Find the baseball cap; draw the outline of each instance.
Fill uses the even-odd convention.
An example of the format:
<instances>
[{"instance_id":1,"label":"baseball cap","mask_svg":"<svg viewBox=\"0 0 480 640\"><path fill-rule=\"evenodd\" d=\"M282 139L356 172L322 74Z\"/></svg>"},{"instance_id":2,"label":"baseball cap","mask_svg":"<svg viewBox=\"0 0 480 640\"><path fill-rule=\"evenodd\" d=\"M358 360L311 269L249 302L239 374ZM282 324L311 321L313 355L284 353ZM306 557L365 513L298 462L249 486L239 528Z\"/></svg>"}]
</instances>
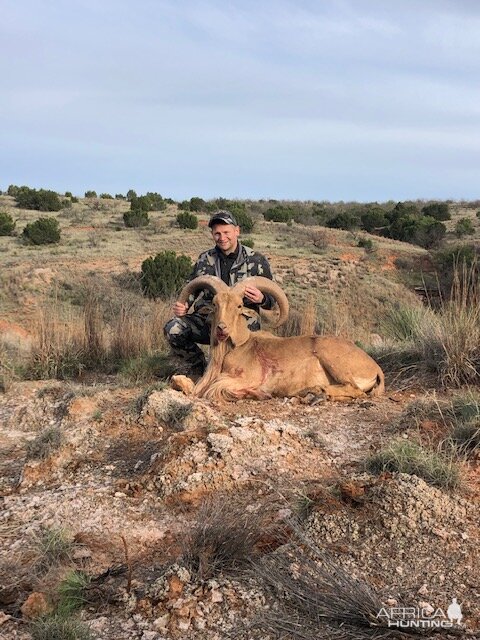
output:
<instances>
[{"instance_id":1,"label":"baseball cap","mask_svg":"<svg viewBox=\"0 0 480 640\"><path fill-rule=\"evenodd\" d=\"M209 221L208 225L211 229L215 224L225 224L229 225L238 226L238 224L234 216L229 212L225 210L220 210L213 214Z\"/></svg>"}]
</instances>

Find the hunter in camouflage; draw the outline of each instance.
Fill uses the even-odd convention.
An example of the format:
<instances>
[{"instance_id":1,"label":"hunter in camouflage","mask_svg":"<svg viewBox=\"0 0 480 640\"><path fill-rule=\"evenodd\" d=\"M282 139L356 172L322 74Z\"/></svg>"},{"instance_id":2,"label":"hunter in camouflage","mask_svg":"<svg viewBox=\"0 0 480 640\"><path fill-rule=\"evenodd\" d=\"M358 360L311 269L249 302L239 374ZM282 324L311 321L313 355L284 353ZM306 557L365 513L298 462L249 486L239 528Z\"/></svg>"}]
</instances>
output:
<instances>
[{"instance_id":1,"label":"hunter in camouflage","mask_svg":"<svg viewBox=\"0 0 480 640\"><path fill-rule=\"evenodd\" d=\"M227 211L218 211L211 218L209 223L215 243L215 247L201 254L198 259L190 276L189 281L199 276L214 275L222 279L227 285L232 286L248 276L262 276L272 279L270 265L264 256L241 244L238 240L240 229L233 215ZM206 364L204 355L198 344L210 344L209 308L214 294L205 288L195 299L192 295L185 306L177 301L173 306L175 317L164 326L164 333L174 353L186 360L194 374L202 375ZM271 309L274 304L273 297L264 294L254 287L246 287L244 304L258 313L260 308ZM252 332L260 329L259 317L253 317L248 319L248 326Z\"/></svg>"}]
</instances>

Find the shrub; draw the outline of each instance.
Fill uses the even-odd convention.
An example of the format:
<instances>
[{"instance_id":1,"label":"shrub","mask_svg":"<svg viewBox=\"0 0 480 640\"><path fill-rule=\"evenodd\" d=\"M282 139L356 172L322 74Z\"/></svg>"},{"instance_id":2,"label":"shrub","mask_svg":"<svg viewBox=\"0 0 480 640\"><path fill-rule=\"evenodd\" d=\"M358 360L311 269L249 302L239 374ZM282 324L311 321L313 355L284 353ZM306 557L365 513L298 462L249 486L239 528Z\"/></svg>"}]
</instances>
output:
<instances>
[{"instance_id":1,"label":"shrub","mask_svg":"<svg viewBox=\"0 0 480 640\"><path fill-rule=\"evenodd\" d=\"M128 201L130 201L138 196L135 190L131 189L130 188L127 192L126 197Z\"/></svg>"},{"instance_id":2,"label":"shrub","mask_svg":"<svg viewBox=\"0 0 480 640\"><path fill-rule=\"evenodd\" d=\"M206 208L206 203L202 198L198 197L193 197L190 199L189 206L189 210L192 211L204 211Z\"/></svg>"},{"instance_id":3,"label":"shrub","mask_svg":"<svg viewBox=\"0 0 480 640\"><path fill-rule=\"evenodd\" d=\"M40 218L32 223L27 224L23 231L24 238L30 243L35 245L52 244L56 243L60 241L60 233L59 224L57 220L53 218Z\"/></svg>"},{"instance_id":4,"label":"shrub","mask_svg":"<svg viewBox=\"0 0 480 640\"><path fill-rule=\"evenodd\" d=\"M347 230L352 230L358 228L360 225L360 221L357 215L349 211L343 211L327 221L326 226L330 228L342 229Z\"/></svg>"},{"instance_id":5,"label":"shrub","mask_svg":"<svg viewBox=\"0 0 480 640\"><path fill-rule=\"evenodd\" d=\"M385 212L382 208L377 206L368 209L361 214L361 224L363 228L368 232L372 232L376 229L384 227L387 223Z\"/></svg>"},{"instance_id":6,"label":"shrub","mask_svg":"<svg viewBox=\"0 0 480 640\"><path fill-rule=\"evenodd\" d=\"M123 196L125 195L118 193L120 194L115 194L115 199L120 200L126 200L126 196Z\"/></svg>"},{"instance_id":7,"label":"shrub","mask_svg":"<svg viewBox=\"0 0 480 640\"><path fill-rule=\"evenodd\" d=\"M480 219L480 210L476 212L476 217Z\"/></svg>"},{"instance_id":8,"label":"shrub","mask_svg":"<svg viewBox=\"0 0 480 640\"><path fill-rule=\"evenodd\" d=\"M143 227L149 225L149 217L147 211L139 209L136 209L125 212L123 215L123 219L126 227L133 228Z\"/></svg>"},{"instance_id":9,"label":"shrub","mask_svg":"<svg viewBox=\"0 0 480 640\"><path fill-rule=\"evenodd\" d=\"M190 209L190 201L186 200L184 200L178 204L179 209L183 210L184 211L189 211Z\"/></svg>"},{"instance_id":10,"label":"shrub","mask_svg":"<svg viewBox=\"0 0 480 640\"><path fill-rule=\"evenodd\" d=\"M160 211L166 209L166 204L161 195L156 193L150 193L150 192L143 196L133 196L130 200L131 206L131 210L152 211Z\"/></svg>"},{"instance_id":11,"label":"shrub","mask_svg":"<svg viewBox=\"0 0 480 640\"><path fill-rule=\"evenodd\" d=\"M360 238L358 241L358 247L363 248L364 248L367 253L370 253L374 251L374 245L373 241L369 238Z\"/></svg>"},{"instance_id":12,"label":"shrub","mask_svg":"<svg viewBox=\"0 0 480 640\"><path fill-rule=\"evenodd\" d=\"M8 236L12 235L15 228L16 224L11 215L6 212L0 212L0 236Z\"/></svg>"},{"instance_id":13,"label":"shrub","mask_svg":"<svg viewBox=\"0 0 480 640\"><path fill-rule=\"evenodd\" d=\"M241 229L242 233L252 233L254 226L254 221L251 216L246 213L246 211L239 210L232 213L236 219Z\"/></svg>"},{"instance_id":14,"label":"shrub","mask_svg":"<svg viewBox=\"0 0 480 640\"><path fill-rule=\"evenodd\" d=\"M64 194L66 198L72 198L73 196L72 192L68 191L66 191L65 194Z\"/></svg>"},{"instance_id":15,"label":"shrub","mask_svg":"<svg viewBox=\"0 0 480 640\"><path fill-rule=\"evenodd\" d=\"M454 461L432 451L428 450L413 442L402 439L391 443L386 447L370 457L366 462L366 469L372 473L379 474L385 472L395 472L418 476L432 485L444 488L456 488L459 484L460 480L458 467Z\"/></svg>"},{"instance_id":16,"label":"shrub","mask_svg":"<svg viewBox=\"0 0 480 640\"><path fill-rule=\"evenodd\" d=\"M92 190L89 190L85 192L84 197L87 198L97 198L97 194L96 191Z\"/></svg>"},{"instance_id":17,"label":"shrub","mask_svg":"<svg viewBox=\"0 0 480 640\"><path fill-rule=\"evenodd\" d=\"M241 243L243 245L253 249L254 247L254 240L251 238L242 238Z\"/></svg>"},{"instance_id":18,"label":"shrub","mask_svg":"<svg viewBox=\"0 0 480 640\"><path fill-rule=\"evenodd\" d=\"M193 214L189 212L180 212L176 217L177 222L181 229L196 229L198 226L198 218Z\"/></svg>"},{"instance_id":19,"label":"shrub","mask_svg":"<svg viewBox=\"0 0 480 640\"><path fill-rule=\"evenodd\" d=\"M9 185L7 189L7 195L14 197L17 195L19 187L15 185Z\"/></svg>"},{"instance_id":20,"label":"shrub","mask_svg":"<svg viewBox=\"0 0 480 640\"><path fill-rule=\"evenodd\" d=\"M390 236L395 239L412 243L427 249L430 249L438 246L446 235L446 228L444 224L431 217L426 216L420 217L417 215L409 214L396 219L390 226Z\"/></svg>"},{"instance_id":21,"label":"shrub","mask_svg":"<svg viewBox=\"0 0 480 640\"><path fill-rule=\"evenodd\" d=\"M64 206L58 195L55 191L40 189L41 190L32 189L25 187L20 187L16 196L17 206L26 209L42 211L59 211Z\"/></svg>"},{"instance_id":22,"label":"shrub","mask_svg":"<svg viewBox=\"0 0 480 640\"><path fill-rule=\"evenodd\" d=\"M113 198L110 194L106 193L101 193L99 197L101 198L99 199L113 199Z\"/></svg>"},{"instance_id":23,"label":"shrub","mask_svg":"<svg viewBox=\"0 0 480 640\"><path fill-rule=\"evenodd\" d=\"M465 235L474 235L475 231L472 221L468 218L460 218L456 223L455 228L455 232L458 237L461 237Z\"/></svg>"},{"instance_id":24,"label":"shrub","mask_svg":"<svg viewBox=\"0 0 480 640\"><path fill-rule=\"evenodd\" d=\"M269 221L280 222L287 222L293 219L294 215L294 211L292 207L282 206L284 205L278 205L268 209L264 212L264 216L265 220Z\"/></svg>"},{"instance_id":25,"label":"shrub","mask_svg":"<svg viewBox=\"0 0 480 640\"><path fill-rule=\"evenodd\" d=\"M147 258L141 265L141 284L143 293L149 297L154 299L161 298L168 298L180 290L192 269L192 263L190 258L184 255L177 256L174 251L165 251L158 254L154 257Z\"/></svg>"},{"instance_id":26,"label":"shrub","mask_svg":"<svg viewBox=\"0 0 480 640\"><path fill-rule=\"evenodd\" d=\"M449 211L449 207L447 203L432 203L427 205L422 208L422 213L426 216L431 217L439 221L443 221L450 220L451 216Z\"/></svg>"},{"instance_id":27,"label":"shrub","mask_svg":"<svg viewBox=\"0 0 480 640\"><path fill-rule=\"evenodd\" d=\"M60 448L62 441L62 435L59 426L52 426L46 428L37 436L32 440L27 443L27 458L32 459L46 459L55 451Z\"/></svg>"},{"instance_id":28,"label":"shrub","mask_svg":"<svg viewBox=\"0 0 480 640\"><path fill-rule=\"evenodd\" d=\"M147 192L145 197L149 200L150 204L150 211L162 211L166 209L166 202L162 196L158 193L154 192Z\"/></svg>"}]
</instances>

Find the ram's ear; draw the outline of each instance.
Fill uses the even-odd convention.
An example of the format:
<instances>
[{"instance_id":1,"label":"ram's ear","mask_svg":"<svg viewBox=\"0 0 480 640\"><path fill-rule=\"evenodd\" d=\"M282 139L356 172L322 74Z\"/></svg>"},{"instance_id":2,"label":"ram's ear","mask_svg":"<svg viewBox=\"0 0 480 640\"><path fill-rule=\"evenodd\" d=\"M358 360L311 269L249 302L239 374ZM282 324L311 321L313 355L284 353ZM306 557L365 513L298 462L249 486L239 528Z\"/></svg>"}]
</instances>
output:
<instances>
[{"instance_id":1,"label":"ram's ear","mask_svg":"<svg viewBox=\"0 0 480 640\"><path fill-rule=\"evenodd\" d=\"M244 307L241 315L248 319L249 318L258 318L258 314L255 310Z\"/></svg>"},{"instance_id":2,"label":"ram's ear","mask_svg":"<svg viewBox=\"0 0 480 640\"><path fill-rule=\"evenodd\" d=\"M198 311L199 314L207 316L207 315L211 314L214 310L214 305L211 303L206 303L208 304L202 305Z\"/></svg>"}]
</instances>

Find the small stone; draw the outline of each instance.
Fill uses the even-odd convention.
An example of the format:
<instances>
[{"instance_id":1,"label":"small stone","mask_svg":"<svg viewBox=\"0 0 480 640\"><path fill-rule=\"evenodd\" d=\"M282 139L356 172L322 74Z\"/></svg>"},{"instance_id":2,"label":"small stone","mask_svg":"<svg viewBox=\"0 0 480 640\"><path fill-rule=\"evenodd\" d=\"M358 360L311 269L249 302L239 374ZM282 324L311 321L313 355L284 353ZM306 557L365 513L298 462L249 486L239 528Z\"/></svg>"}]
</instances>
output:
<instances>
[{"instance_id":1,"label":"small stone","mask_svg":"<svg viewBox=\"0 0 480 640\"><path fill-rule=\"evenodd\" d=\"M418 594L423 596L427 596L429 592L428 587L426 583L424 583L417 592Z\"/></svg>"},{"instance_id":2,"label":"small stone","mask_svg":"<svg viewBox=\"0 0 480 640\"><path fill-rule=\"evenodd\" d=\"M167 613L162 616L160 616L153 622L153 626L159 629L160 630L166 630L170 619L170 615L171 614Z\"/></svg>"},{"instance_id":3,"label":"small stone","mask_svg":"<svg viewBox=\"0 0 480 640\"><path fill-rule=\"evenodd\" d=\"M464 541L465 540L469 539L469 535L465 532L462 532L461 537Z\"/></svg>"},{"instance_id":4,"label":"small stone","mask_svg":"<svg viewBox=\"0 0 480 640\"><path fill-rule=\"evenodd\" d=\"M2 611L0 611L0 626L11 618L11 616L6 614Z\"/></svg>"},{"instance_id":5,"label":"small stone","mask_svg":"<svg viewBox=\"0 0 480 640\"><path fill-rule=\"evenodd\" d=\"M187 631L190 627L191 622L190 619L180 619L177 624L179 630L183 631Z\"/></svg>"},{"instance_id":6,"label":"small stone","mask_svg":"<svg viewBox=\"0 0 480 640\"><path fill-rule=\"evenodd\" d=\"M396 572L401 576L402 576L404 572L403 567L399 566L396 567Z\"/></svg>"},{"instance_id":7,"label":"small stone","mask_svg":"<svg viewBox=\"0 0 480 640\"><path fill-rule=\"evenodd\" d=\"M390 607L393 607L397 605L398 603L397 599L391 597L387 599L385 603Z\"/></svg>"},{"instance_id":8,"label":"small stone","mask_svg":"<svg viewBox=\"0 0 480 640\"><path fill-rule=\"evenodd\" d=\"M125 493L121 492L115 492L114 495L114 497L119 498L125 498L127 497Z\"/></svg>"},{"instance_id":9,"label":"small stone","mask_svg":"<svg viewBox=\"0 0 480 640\"><path fill-rule=\"evenodd\" d=\"M218 603L223 601L223 597L222 593L218 590L212 590L211 593L211 599L212 603Z\"/></svg>"},{"instance_id":10,"label":"small stone","mask_svg":"<svg viewBox=\"0 0 480 640\"><path fill-rule=\"evenodd\" d=\"M422 615L431 616L435 611L434 607L429 603L425 601L421 601L417 604L422 611Z\"/></svg>"},{"instance_id":11,"label":"small stone","mask_svg":"<svg viewBox=\"0 0 480 640\"><path fill-rule=\"evenodd\" d=\"M159 636L157 632L145 630L141 636L141 640L159 640Z\"/></svg>"}]
</instances>

